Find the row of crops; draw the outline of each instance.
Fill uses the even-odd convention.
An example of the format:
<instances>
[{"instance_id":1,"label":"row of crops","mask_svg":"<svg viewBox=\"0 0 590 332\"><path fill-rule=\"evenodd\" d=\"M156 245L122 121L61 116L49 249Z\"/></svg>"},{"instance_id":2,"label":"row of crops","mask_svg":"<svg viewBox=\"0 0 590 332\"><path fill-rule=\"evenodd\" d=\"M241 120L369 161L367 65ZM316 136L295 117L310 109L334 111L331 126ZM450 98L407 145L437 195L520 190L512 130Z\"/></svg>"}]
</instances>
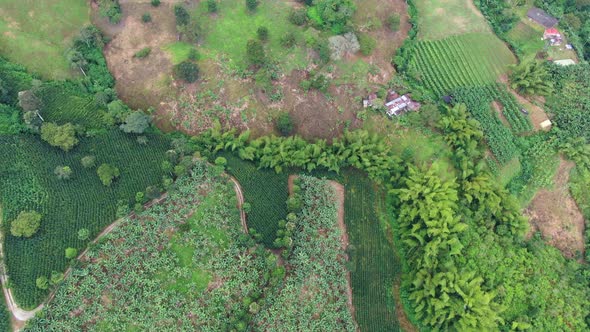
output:
<instances>
[{"instance_id":1,"label":"row of crops","mask_svg":"<svg viewBox=\"0 0 590 332\"><path fill-rule=\"evenodd\" d=\"M151 185L158 185L164 174L160 166L171 143L161 135L146 135L148 141L147 145L138 144L135 137L123 133L116 128L92 138L81 138L79 145L67 153L52 147L33 135L0 136L0 198L3 210L6 261L17 302L25 308L35 306L42 301L47 292L36 287L35 281L38 276L50 276L53 271L63 272L67 264L63 251L68 247L83 248L88 240L80 240L76 234L80 228L90 229L90 239L115 219L117 206L120 201L128 205L136 193ZM41 228L32 238L24 239L10 236L9 223L23 210L34 210L42 214ZM96 156L97 164L108 163L119 168L121 175L110 187L103 186L96 173L96 168L83 168L80 161L86 155ZM74 172L69 180L59 180L53 173L56 166L69 166Z\"/></svg>"},{"instance_id":2,"label":"row of crops","mask_svg":"<svg viewBox=\"0 0 590 332\"><path fill-rule=\"evenodd\" d=\"M529 117L521 112L522 106L518 102L513 94L509 92L505 86L501 84L494 84L486 87L487 96L492 100L498 101L503 106L502 113L510 125L514 133L523 133L532 131L533 127Z\"/></svg>"},{"instance_id":3,"label":"row of crops","mask_svg":"<svg viewBox=\"0 0 590 332\"><path fill-rule=\"evenodd\" d=\"M499 89L486 87L466 87L457 89L453 93L455 103L464 103L473 117L481 124L487 144L499 163L503 165L512 159L519 151L515 143L515 136L511 130L505 126L499 118L496 112L492 110L491 102L495 99L495 93L491 93L490 90L496 91L500 91Z\"/></svg>"},{"instance_id":4,"label":"row of crops","mask_svg":"<svg viewBox=\"0 0 590 332\"><path fill-rule=\"evenodd\" d=\"M268 169L258 169L255 164L245 161L230 153L221 153L221 155L227 159L227 171L237 179L242 186L245 201L251 205L251 210L248 214L248 229L255 230L262 235L262 243L271 248L276 237L276 233L279 228L279 221L285 219L287 212L287 207L286 202L288 198L288 172L277 174L274 170Z\"/></svg>"},{"instance_id":5,"label":"row of crops","mask_svg":"<svg viewBox=\"0 0 590 332\"><path fill-rule=\"evenodd\" d=\"M410 73L417 79L421 81L430 89L439 95L443 95L459 87L488 84L495 82L498 76L506 72L509 65L515 62L515 58L508 48L494 35L486 33L472 33L462 35L452 36L444 39L432 41L421 41L416 45L409 67Z\"/></svg>"},{"instance_id":6,"label":"row of crops","mask_svg":"<svg viewBox=\"0 0 590 332\"><path fill-rule=\"evenodd\" d=\"M60 124L70 122L92 128L102 127L104 123L103 116L105 112L97 107L92 97L86 94L82 94L73 87L69 87L61 82L57 84L50 83L41 88L39 93L43 106L41 113L46 121L54 122Z\"/></svg>"}]
</instances>

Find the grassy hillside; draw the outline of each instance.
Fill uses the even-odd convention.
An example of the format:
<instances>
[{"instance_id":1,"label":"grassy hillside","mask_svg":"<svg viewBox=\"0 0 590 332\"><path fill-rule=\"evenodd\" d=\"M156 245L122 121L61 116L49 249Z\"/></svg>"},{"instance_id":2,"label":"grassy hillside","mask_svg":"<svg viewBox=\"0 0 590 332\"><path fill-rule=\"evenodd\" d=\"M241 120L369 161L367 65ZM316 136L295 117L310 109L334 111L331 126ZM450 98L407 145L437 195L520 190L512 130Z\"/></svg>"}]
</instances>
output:
<instances>
[{"instance_id":1,"label":"grassy hillside","mask_svg":"<svg viewBox=\"0 0 590 332\"><path fill-rule=\"evenodd\" d=\"M424 40L431 40L442 39L452 35L458 35L471 32L492 32L486 21L481 14L473 4L471 0L414 0L418 11L418 24L420 28L418 38Z\"/></svg>"},{"instance_id":2,"label":"grassy hillside","mask_svg":"<svg viewBox=\"0 0 590 332\"><path fill-rule=\"evenodd\" d=\"M72 38L78 33L81 27L89 22L89 6L87 1L81 0L46 0L42 1L26 0L0 0L0 55L4 56L13 61L27 66L30 71L40 74L45 79L62 79L71 77L72 73L64 55Z\"/></svg>"}]
</instances>

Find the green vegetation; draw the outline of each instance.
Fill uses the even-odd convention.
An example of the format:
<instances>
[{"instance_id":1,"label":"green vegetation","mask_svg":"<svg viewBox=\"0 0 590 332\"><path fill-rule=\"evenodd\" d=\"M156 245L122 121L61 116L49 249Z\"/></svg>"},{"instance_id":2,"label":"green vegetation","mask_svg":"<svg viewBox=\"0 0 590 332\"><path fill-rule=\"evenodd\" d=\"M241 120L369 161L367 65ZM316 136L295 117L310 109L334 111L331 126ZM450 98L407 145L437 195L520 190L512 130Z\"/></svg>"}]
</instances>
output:
<instances>
[{"instance_id":1,"label":"green vegetation","mask_svg":"<svg viewBox=\"0 0 590 332\"><path fill-rule=\"evenodd\" d=\"M113 24L117 24L121 21L122 15L122 11L118 0L98 0L99 11L101 16L108 18L109 22Z\"/></svg>"},{"instance_id":2,"label":"green vegetation","mask_svg":"<svg viewBox=\"0 0 590 332\"><path fill-rule=\"evenodd\" d=\"M288 112L284 112L280 113L276 121L276 125L278 130L283 136L287 136L291 135L294 129L294 125L290 115Z\"/></svg>"},{"instance_id":3,"label":"green vegetation","mask_svg":"<svg viewBox=\"0 0 590 332\"><path fill-rule=\"evenodd\" d=\"M173 72L175 77L188 83L192 83L197 81L199 77L199 73L200 71L198 66L194 62L188 61L184 61L174 66Z\"/></svg>"},{"instance_id":4,"label":"green vegetation","mask_svg":"<svg viewBox=\"0 0 590 332\"><path fill-rule=\"evenodd\" d=\"M518 66L514 66L511 71L510 76L511 87L517 91L525 95L540 95L545 96L551 93L553 87L553 83L549 79L547 68L544 64L535 61L521 62Z\"/></svg>"},{"instance_id":5,"label":"green vegetation","mask_svg":"<svg viewBox=\"0 0 590 332\"><path fill-rule=\"evenodd\" d=\"M250 231L254 230L262 236L261 241L266 247L272 247L278 227L279 220L285 219L287 212L286 202L288 197L288 190L287 186L288 174L278 174L271 170L267 169L257 169L256 165L248 161L244 161L230 153L223 153L220 155L227 159L227 171L235 177L239 182L244 193L244 200L251 205L251 212L247 214L247 219L248 227Z\"/></svg>"},{"instance_id":6,"label":"green vegetation","mask_svg":"<svg viewBox=\"0 0 590 332\"><path fill-rule=\"evenodd\" d=\"M149 47L145 47L134 54L134 58L143 59L141 58L146 58L151 52L151 48Z\"/></svg>"},{"instance_id":7,"label":"green vegetation","mask_svg":"<svg viewBox=\"0 0 590 332\"><path fill-rule=\"evenodd\" d=\"M75 131L74 127L71 123L67 123L61 126L54 123L49 122L45 122L41 127L41 138L52 146L58 147L67 152L73 148L79 142L75 135Z\"/></svg>"},{"instance_id":8,"label":"green vegetation","mask_svg":"<svg viewBox=\"0 0 590 332\"><path fill-rule=\"evenodd\" d=\"M41 224L42 215L35 211L21 211L15 220L10 223L10 232L13 236L18 237L30 237L34 235L37 231Z\"/></svg>"},{"instance_id":9,"label":"green vegetation","mask_svg":"<svg viewBox=\"0 0 590 332\"><path fill-rule=\"evenodd\" d=\"M424 41L416 44L414 52L409 64L409 73L438 95L446 94L457 87L488 84L495 82L499 75L506 73L508 66L514 62L514 57L507 47L493 35L482 33L473 33L458 36L454 36L436 41Z\"/></svg>"},{"instance_id":10,"label":"green vegetation","mask_svg":"<svg viewBox=\"0 0 590 332\"><path fill-rule=\"evenodd\" d=\"M8 309L4 300L3 300L1 301L0 302L0 331L7 332L11 332L13 331L11 325L11 314L8 310Z\"/></svg>"},{"instance_id":11,"label":"green vegetation","mask_svg":"<svg viewBox=\"0 0 590 332\"><path fill-rule=\"evenodd\" d=\"M163 49L171 54L172 58L172 64L176 65L182 62L190 59L189 56L192 50L194 50L194 46L192 44L184 42L176 42L165 46Z\"/></svg>"},{"instance_id":12,"label":"green vegetation","mask_svg":"<svg viewBox=\"0 0 590 332\"><path fill-rule=\"evenodd\" d=\"M287 249L286 269L293 272L287 275L281 287L276 287L273 292L267 295L265 304L257 314L253 323L257 330L270 330L277 327L286 331L356 331L355 324L348 306L345 255L341 240L341 232L338 226L338 204L335 190L328 181L306 176L300 176L297 182L301 192L295 195L301 202L301 208L297 215L290 218L286 225L287 231L292 233Z\"/></svg>"},{"instance_id":13,"label":"green vegetation","mask_svg":"<svg viewBox=\"0 0 590 332\"><path fill-rule=\"evenodd\" d=\"M83 26L89 22L89 7L86 2L78 0L50 0L39 2L12 0L1 0L2 15L0 15L0 55L4 56L14 62L26 65L29 70L36 73L47 79L64 79L74 76L64 55L69 47L72 40L78 33Z\"/></svg>"},{"instance_id":14,"label":"green vegetation","mask_svg":"<svg viewBox=\"0 0 590 332\"><path fill-rule=\"evenodd\" d=\"M434 40L446 38L452 35L458 35L473 32L491 32L486 21L477 10L470 6L466 5L465 1L461 0L414 0L415 5L419 14L417 23L420 28L418 35L419 39L424 40Z\"/></svg>"},{"instance_id":15,"label":"green vegetation","mask_svg":"<svg viewBox=\"0 0 590 332\"><path fill-rule=\"evenodd\" d=\"M87 255L91 262L78 263L41 316L32 320L26 330L79 330L85 328L100 330L137 330L166 329L172 326L181 330L224 330L241 329L248 324L251 316L249 310L256 301L263 307L264 299L258 299L268 284L278 282L269 274L276 266L274 257L243 234L233 188L219 172L202 162L198 162L188 175L178 179L165 202L154 206L132 218L127 218L97 245L89 249ZM71 317L71 310L77 310L78 314ZM101 298L105 301L86 301Z\"/></svg>"}]
</instances>

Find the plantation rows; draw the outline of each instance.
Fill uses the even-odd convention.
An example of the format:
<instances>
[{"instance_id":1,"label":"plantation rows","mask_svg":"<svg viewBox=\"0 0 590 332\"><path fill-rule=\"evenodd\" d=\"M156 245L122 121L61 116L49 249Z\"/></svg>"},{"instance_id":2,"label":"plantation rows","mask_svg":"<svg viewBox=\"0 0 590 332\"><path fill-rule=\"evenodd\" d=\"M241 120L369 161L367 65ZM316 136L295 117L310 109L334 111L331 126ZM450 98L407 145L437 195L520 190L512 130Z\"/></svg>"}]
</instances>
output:
<instances>
[{"instance_id":1,"label":"plantation rows","mask_svg":"<svg viewBox=\"0 0 590 332\"><path fill-rule=\"evenodd\" d=\"M284 172L279 174L270 169L258 169L255 164L242 160L230 153L220 153L228 160L227 171L237 179L242 186L245 201L251 205L251 210L247 215L248 229L254 229L262 235L262 243L268 247L272 247L278 228L278 222L286 218L287 212L287 207L286 202L288 198L288 172Z\"/></svg>"},{"instance_id":2,"label":"plantation rows","mask_svg":"<svg viewBox=\"0 0 590 332\"><path fill-rule=\"evenodd\" d=\"M86 95L76 95L76 89L67 89L67 86L52 86L49 84L41 89L40 96L43 102L43 107L41 111L42 116L46 121L55 122L59 124L70 122L94 128L102 127L104 122L103 118L104 110L100 110L95 104L93 98Z\"/></svg>"},{"instance_id":3,"label":"plantation rows","mask_svg":"<svg viewBox=\"0 0 590 332\"><path fill-rule=\"evenodd\" d=\"M487 87L469 87L465 88L460 88L453 93L455 103L464 103L471 114L482 126L486 141L490 149L500 164L504 164L512 159L518 153L518 149L515 143L515 137L511 131L503 124L495 112L491 108L491 103L493 99Z\"/></svg>"},{"instance_id":4,"label":"plantation rows","mask_svg":"<svg viewBox=\"0 0 590 332\"><path fill-rule=\"evenodd\" d=\"M497 84L495 85L491 85L487 87L487 94L491 100L495 100L501 103L503 107L502 112L512 128L513 132L518 133L530 132L533 128L529 117L520 111L523 107L518 102L514 96L502 84Z\"/></svg>"},{"instance_id":5,"label":"plantation rows","mask_svg":"<svg viewBox=\"0 0 590 332\"><path fill-rule=\"evenodd\" d=\"M254 308L253 301L258 301L269 281L272 269L276 266L274 256L252 241L244 241L233 189L222 176L205 163L200 162L192 168L191 175L178 178L165 202L153 206L133 218L127 218L97 245L90 248L87 255L92 261L79 264L59 288L54 299L44 310L43 316L32 321L26 331L245 331ZM213 277L218 281L214 287L206 288ZM208 274L212 278L201 278ZM192 214L188 221L185 217Z\"/></svg>"},{"instance_id":6,"label":"plantation rows","mask_svg":"<svg viewBox=\"0 0 590 332\"><path fill-rule=\"evenodd\" d=\"M395 301L393 297L393 290L394 282L401 271L401 264L381 225L382 219L385 215L385 202L381 192L361 171L345 171L343 182L346 190L345 201L345 221L349 238L351 250L349 249L351 273L351 283L353 294L353 303L355 307L355 319L361 331L394 331L399 330L395 309Z\"/></svg>"},{"instance_id":7,"label":"plantation rows","mask_svg":"<svg viewBox=\"0 0 590 332\"><path fill-rule=\"evenodd\" d=\"M34 136L0 136L0 186L0 199L3 209L3 228L6 235L5 241L6 261L14 293L18 303L26 308L36 306L48 292L36 288L35 281L38 276L50 276L52 271L64 271L67 262L63 251L68 247L83 248L87 242L78 239L77 233L80 228L90 229L90 239L115 219L118 202L122 200L124 204L129 204L137 192L145 190L147 186L156 185L162 180L163 172L160 167L169 146L168 140L160 136L148 135L148 145L139 145L133 137L114 129L94 138L83 138L77 147L68 153L51 147ZM34 210L42 214L41 226L37 234L28 239L17 238L10 235L9 224L22 210ZM88 169L81 167L80 159L87 155L96 156L97 164L108 163L119 168L121 175L110 187L103 186L96 173L96 168ZM57 166L68 166L74 171L70 180L60 180L52 173Z\"/></svg>"},{"instance_id":8,"label":"plantation rows","mask_svg":"<svg viewBox=\"0 0 590 332\"><path fill-rule=\"evenodd\" d=\"M514 61L509 49L494 36L490 34L477 33L456 36L434 41L422 41L417 44L410 64L411 72L429 88L439 95L445 94L458 87L488 84L494 82L499 75L505 72L508 65Z\"/></svg>"}]
</instances>

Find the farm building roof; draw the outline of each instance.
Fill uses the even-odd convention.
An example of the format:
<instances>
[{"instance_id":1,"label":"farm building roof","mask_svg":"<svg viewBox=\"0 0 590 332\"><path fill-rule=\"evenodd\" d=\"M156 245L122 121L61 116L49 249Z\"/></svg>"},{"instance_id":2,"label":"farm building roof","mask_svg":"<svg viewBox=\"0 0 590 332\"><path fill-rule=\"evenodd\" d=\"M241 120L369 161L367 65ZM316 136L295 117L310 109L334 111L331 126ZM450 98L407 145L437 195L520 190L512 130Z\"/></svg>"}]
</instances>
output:
<instances>
[{"instance_id":1,"label":"farm building roof","mask_svg":"<svg viewBox=\"0 0 590 332\"><path fill-rule=\"evenodd\" d=\"M560 34L558 30L555 28L549 28L545 30L545 34L550 35L555 35Z\"/></svg>"},{"instance_id":2,"label":"farm building roof","mask_svg":"<svg viewBox=\"0 0 590 332\"><path fill-rule=\"evenodd\" d=\"M546 28L550 28L554 26L558 23L558 20L539 8L533 7L527 12L527 16L536 22L546 27Z\"/></svg>"}]
</instances>

